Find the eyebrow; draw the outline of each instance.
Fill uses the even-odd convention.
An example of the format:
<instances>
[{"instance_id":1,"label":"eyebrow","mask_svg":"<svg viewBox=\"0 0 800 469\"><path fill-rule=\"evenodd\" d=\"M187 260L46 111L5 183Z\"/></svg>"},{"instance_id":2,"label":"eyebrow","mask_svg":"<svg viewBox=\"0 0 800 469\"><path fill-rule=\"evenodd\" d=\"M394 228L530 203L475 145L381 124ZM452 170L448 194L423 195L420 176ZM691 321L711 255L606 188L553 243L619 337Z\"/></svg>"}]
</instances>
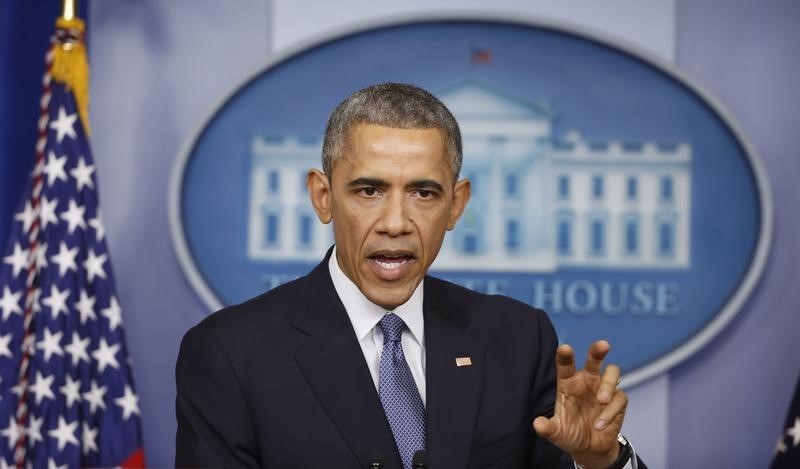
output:
<instances>
[{"instance_id":1,"label":"eyebrow","mask_svg":"<svg viewBox=\"0 0 800 469\"><path fill-rule=\"evenodd\" d=\"M427 179L413 181L408 184L408 188L417 189L421 189L434 190L440 192L444 192L443 186L439 183L433 180Z\"/></svg>"},{"instance_id":2,"label":"eyebrow","mask_svg":"<svg viewBox=\"0 0 800 469\"><path fill-rule=\"evenodd\" d=\"M366 177L359 177L349 182L347 187L357 187L368 186L380 188L385 188L389 186L389 183L383 179ZM407 184L407 188L414 189L421 189L434 190L442 193L444 190L442 185L434 180L428 179L414 180Z\"/></svg>"},{"instance_id":3,"label":"eyebrow","mask_svg":"<svg viewBox=\"0 0 800 469\"><path fill-rule=\"evenodd\" d=\"M348 183L348 187L372 186L375 187L384 188L388 186L388 183L382 179L366 177L360 177L353 180Z\"/></svg>"}]
</instances>

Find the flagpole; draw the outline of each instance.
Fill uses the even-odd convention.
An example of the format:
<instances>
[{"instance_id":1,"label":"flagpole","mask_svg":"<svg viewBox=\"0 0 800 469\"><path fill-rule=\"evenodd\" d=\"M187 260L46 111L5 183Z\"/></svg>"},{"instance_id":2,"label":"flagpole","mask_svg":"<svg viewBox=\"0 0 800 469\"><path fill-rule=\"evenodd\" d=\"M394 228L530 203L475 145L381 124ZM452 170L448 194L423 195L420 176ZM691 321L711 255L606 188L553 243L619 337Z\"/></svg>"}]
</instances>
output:
<instances>
[{"instance_id":1,"label":"flagpole","mask_svg":"<svg viewBox=\"0 0 800 469\"><path fill-rule=\"evenodd\" d=\"M62 18L66 20L71 20L75 18L75 12L77 4L77 0L63 0Z\"/></svg>"}]
</instances>

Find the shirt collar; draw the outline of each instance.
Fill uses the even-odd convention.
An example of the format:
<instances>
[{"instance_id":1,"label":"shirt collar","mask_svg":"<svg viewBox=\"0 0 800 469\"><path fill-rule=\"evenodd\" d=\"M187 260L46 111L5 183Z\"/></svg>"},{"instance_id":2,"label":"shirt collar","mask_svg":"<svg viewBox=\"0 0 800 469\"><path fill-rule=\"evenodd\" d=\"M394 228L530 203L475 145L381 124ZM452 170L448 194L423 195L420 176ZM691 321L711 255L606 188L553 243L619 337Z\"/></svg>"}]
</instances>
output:
<instances>
[{"instance_id":1,"label":"shirt collar","mask_svg":"<svg viewBox=\"0 0 800 469\"><path fill-rule=\"evenodd\" d=\"M329 272L336 291L345 308L357 337L359 341L369 334L380 321L384 314L392 312L398 315L405 323L411 333L420 346L424 348L424 336L423 303L424 281L419 284L407 302L389 312L380 306L372 303L344 273L338 264L336 246L334 247L328 263Z\"/></svg>"}]
</instances>

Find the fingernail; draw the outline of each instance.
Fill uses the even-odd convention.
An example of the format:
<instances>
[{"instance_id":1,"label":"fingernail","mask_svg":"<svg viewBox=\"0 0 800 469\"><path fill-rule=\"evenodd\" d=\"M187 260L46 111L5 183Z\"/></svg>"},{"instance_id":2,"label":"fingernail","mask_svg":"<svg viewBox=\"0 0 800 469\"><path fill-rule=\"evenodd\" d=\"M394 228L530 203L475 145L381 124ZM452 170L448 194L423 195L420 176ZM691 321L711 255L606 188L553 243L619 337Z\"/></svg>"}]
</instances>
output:
<instances>
[{"instance_id":1,"label":"fingernail","mask_svg":"<svg viewBox=\"0 0 800 469\"><path fill-rule=\"evenodd\" d=\"M605 420L602 419L598 419L595 423L594 427L598 430L601 430L605 428L606 424Z\"/></svg>"}]
</instances>

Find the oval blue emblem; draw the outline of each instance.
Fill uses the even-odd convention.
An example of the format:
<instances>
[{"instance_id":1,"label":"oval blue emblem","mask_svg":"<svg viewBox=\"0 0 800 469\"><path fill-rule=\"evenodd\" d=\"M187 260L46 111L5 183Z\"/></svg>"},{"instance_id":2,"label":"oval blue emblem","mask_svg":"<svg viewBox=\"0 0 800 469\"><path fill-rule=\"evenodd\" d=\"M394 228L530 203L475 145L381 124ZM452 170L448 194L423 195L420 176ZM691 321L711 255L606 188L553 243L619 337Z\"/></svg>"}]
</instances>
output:
<instances>
[{"instance_id":1,"label":"oval blue emblem","mask_svg":"<svg viewBox=\"0 0 800 469\"><path fill-rule=\"evenodd\" d=\"M321 140L328 115L342 99L358 88L384 80L414 83L437 94L460 121L464 140L463 176L473 180L473 200L455 230L448 234L432 274L480 291L504 294L548 310L561 340L576 345L580 354L593 339L606 338L615 346L613 360L621 366L628 386L660 373L694 353L732 319L757 282L769 250L772 214L766 180L755 153L715 100L668 65L621 46L571 30L503 20L447 19L386 25L337 37L275 60L225 98L190 143L174 169L170 212L176 249L187 277L211 310L237 303L308 272L323 256L333 239L330 227L318 223L305 192L305 175L309 167L320 167Z\"/></svg>"}]
</instances>

